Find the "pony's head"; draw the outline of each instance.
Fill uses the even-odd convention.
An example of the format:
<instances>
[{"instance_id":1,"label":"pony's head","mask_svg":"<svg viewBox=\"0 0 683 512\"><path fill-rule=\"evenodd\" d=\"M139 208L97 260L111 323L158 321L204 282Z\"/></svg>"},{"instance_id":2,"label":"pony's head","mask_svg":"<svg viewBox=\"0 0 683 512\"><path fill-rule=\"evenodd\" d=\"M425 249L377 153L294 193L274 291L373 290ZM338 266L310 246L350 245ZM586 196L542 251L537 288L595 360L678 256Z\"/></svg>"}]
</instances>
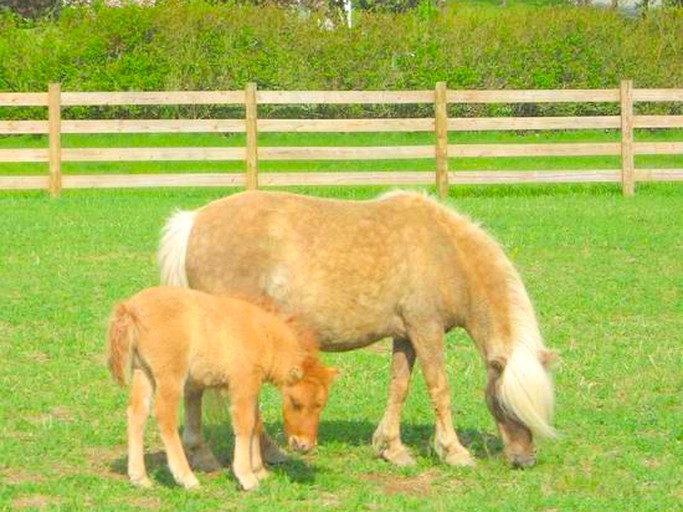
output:
<instances>
[{"instance_id":1,"label":"pony's head","mask_svg":"<svg viewBox=\"0 0 683 512\"><path fill-rule=\"evenodd\" d=\"M283 398L283 417L285 434L290 448L303 452L307 452L317 444L317 437L320 414L327 401L330 385L340 372L335 368L325 367L317 358L309 356L305 358L301 365L296 365L290 369L287 382L281 389Z\"/></svg>"},{"instance_id":2,"label":"pony's head","mask_svg":"<svg viewBox=\"0 0 683 512\"><path fill-rule=\"evenodd\" d=\"M549 365L556 357L554 352L543 349L538 352L519 345L512 353L510 358L496 357L488 361L488 382L486 390L486 399L489 409L495 420L504 445L504 452L508 460L514 467L523 468L535 465L536 459L536 450L533 440L534 436L541 437L555 437L555 431L549 424L552 413L554 397L549 372Z\"/></svg>"}]
</instances>

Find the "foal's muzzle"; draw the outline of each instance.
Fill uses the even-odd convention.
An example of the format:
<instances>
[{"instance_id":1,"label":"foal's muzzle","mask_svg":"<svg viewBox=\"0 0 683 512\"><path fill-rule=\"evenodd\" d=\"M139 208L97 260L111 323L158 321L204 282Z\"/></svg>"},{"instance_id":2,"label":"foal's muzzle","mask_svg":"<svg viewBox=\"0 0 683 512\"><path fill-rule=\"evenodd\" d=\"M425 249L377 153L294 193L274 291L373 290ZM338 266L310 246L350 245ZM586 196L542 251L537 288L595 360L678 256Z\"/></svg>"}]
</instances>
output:
<instances>
[{"instance_id":1,"label":"foal's muzzle","mask_svg":"<svg viewBox=\"0 0 683 512\"><path fill-rule=\"evenodd\" d=\"M316 443L308 440L302 437L296 436L290 436L288 442L290 448L299 452L304 453L310 451L314 447Z\"/></svg>"}]
</instances>

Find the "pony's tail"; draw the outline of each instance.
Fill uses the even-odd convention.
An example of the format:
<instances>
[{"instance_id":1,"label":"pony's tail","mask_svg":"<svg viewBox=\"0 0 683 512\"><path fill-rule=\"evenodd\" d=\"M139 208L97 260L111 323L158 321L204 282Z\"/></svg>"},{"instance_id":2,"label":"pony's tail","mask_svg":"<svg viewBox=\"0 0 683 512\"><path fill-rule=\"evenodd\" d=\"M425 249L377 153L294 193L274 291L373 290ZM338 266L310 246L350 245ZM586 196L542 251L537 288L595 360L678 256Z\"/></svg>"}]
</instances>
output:
<instances>
[{"instance_id":1,"label":"pony's tail","mask_svg":"<svg viewBox=\"0 0 683 512\"><path fill-rule=\"evenodd\" d=\"M549 373L541 360L545 358L545 354L537 354L535 350L523 344L517 344L506 364L500 379L500 385L498 396L501 406L528 427L535 436L550 438L556 437L556 432L550 424L552 417L554 405L554 395L552 382Z\"/></svg>"},{"instance_id":2,"label":"pony's tail","mask_svg":"<svg viewBox=\"0 0 683 512\"><path fill-rule=\"evenodd\" d=\"M186 257L188 242L195 218L196 212L192 211L176 211L169 219L163 229L161 238L157 253L157 262L159 267L161 284L177 286L188 287L186 267Z\"/></svg>"},{"instance_id":3,"label":"pony's tail","mask_svg":"<svg viewBox=\"0 0 683 512\"><path fill-rule=\"evenodd\" d=\"M106 354L108 367L114 379L121 387L125 387L130 380L133 353L139 336L139 332L135 317L125 304L119 303L115 308L109 322L106 345Z\"/></svg>"}]
</instances>

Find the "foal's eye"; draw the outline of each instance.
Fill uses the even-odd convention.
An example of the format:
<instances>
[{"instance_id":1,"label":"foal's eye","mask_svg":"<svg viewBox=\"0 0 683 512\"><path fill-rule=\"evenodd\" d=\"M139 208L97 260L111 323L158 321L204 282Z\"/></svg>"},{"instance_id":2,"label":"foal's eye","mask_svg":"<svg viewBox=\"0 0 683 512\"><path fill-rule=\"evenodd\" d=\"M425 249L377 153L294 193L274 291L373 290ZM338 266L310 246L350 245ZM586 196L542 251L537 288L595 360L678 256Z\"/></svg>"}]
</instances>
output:
<instances>
[{"instance_id":1,"label":"foal's eye","mask_svg":"<svg viewBox=\"0 0 683 512\"><path fill-rule=\"evenodd\" d=\"M290 401L293 409L297 411L301 410L302 408L302 404L298 401L292 398Z\"/></svg>"}]
</instances>

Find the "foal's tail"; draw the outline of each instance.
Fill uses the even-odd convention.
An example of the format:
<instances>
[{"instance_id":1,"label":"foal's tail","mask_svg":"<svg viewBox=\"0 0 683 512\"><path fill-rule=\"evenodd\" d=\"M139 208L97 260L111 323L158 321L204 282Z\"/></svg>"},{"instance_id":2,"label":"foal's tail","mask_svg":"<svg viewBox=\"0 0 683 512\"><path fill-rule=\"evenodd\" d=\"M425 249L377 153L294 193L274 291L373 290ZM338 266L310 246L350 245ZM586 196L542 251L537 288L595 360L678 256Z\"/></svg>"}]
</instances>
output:
<instances>
[{"instance_id":1,"label":"foal's tail","mask_svg":"<svg viewBox=\"0 0 683 512\"><path fill-rule=\"evenodd\" d=\"M189 238L194 222L196 211L177 211L167 221L162 231L162 235L157 254L157 261L160 271L161 284L177 286L188 287L186 267L186 255Z\"/></svg>"},{"instance_id":2,"label":"foal's tail","mask_svg":"<svg viewBox=\"0 0 683 512\"><path fill-rule=\"evenodd\" d=\"M125 387L130 378L133 354L139 336L139 332L135 316L132 313L124 303L118 303L115 308L109 322L106 345L107 365L114 379L120 386Z\"/></svg>"}]
</instances>

